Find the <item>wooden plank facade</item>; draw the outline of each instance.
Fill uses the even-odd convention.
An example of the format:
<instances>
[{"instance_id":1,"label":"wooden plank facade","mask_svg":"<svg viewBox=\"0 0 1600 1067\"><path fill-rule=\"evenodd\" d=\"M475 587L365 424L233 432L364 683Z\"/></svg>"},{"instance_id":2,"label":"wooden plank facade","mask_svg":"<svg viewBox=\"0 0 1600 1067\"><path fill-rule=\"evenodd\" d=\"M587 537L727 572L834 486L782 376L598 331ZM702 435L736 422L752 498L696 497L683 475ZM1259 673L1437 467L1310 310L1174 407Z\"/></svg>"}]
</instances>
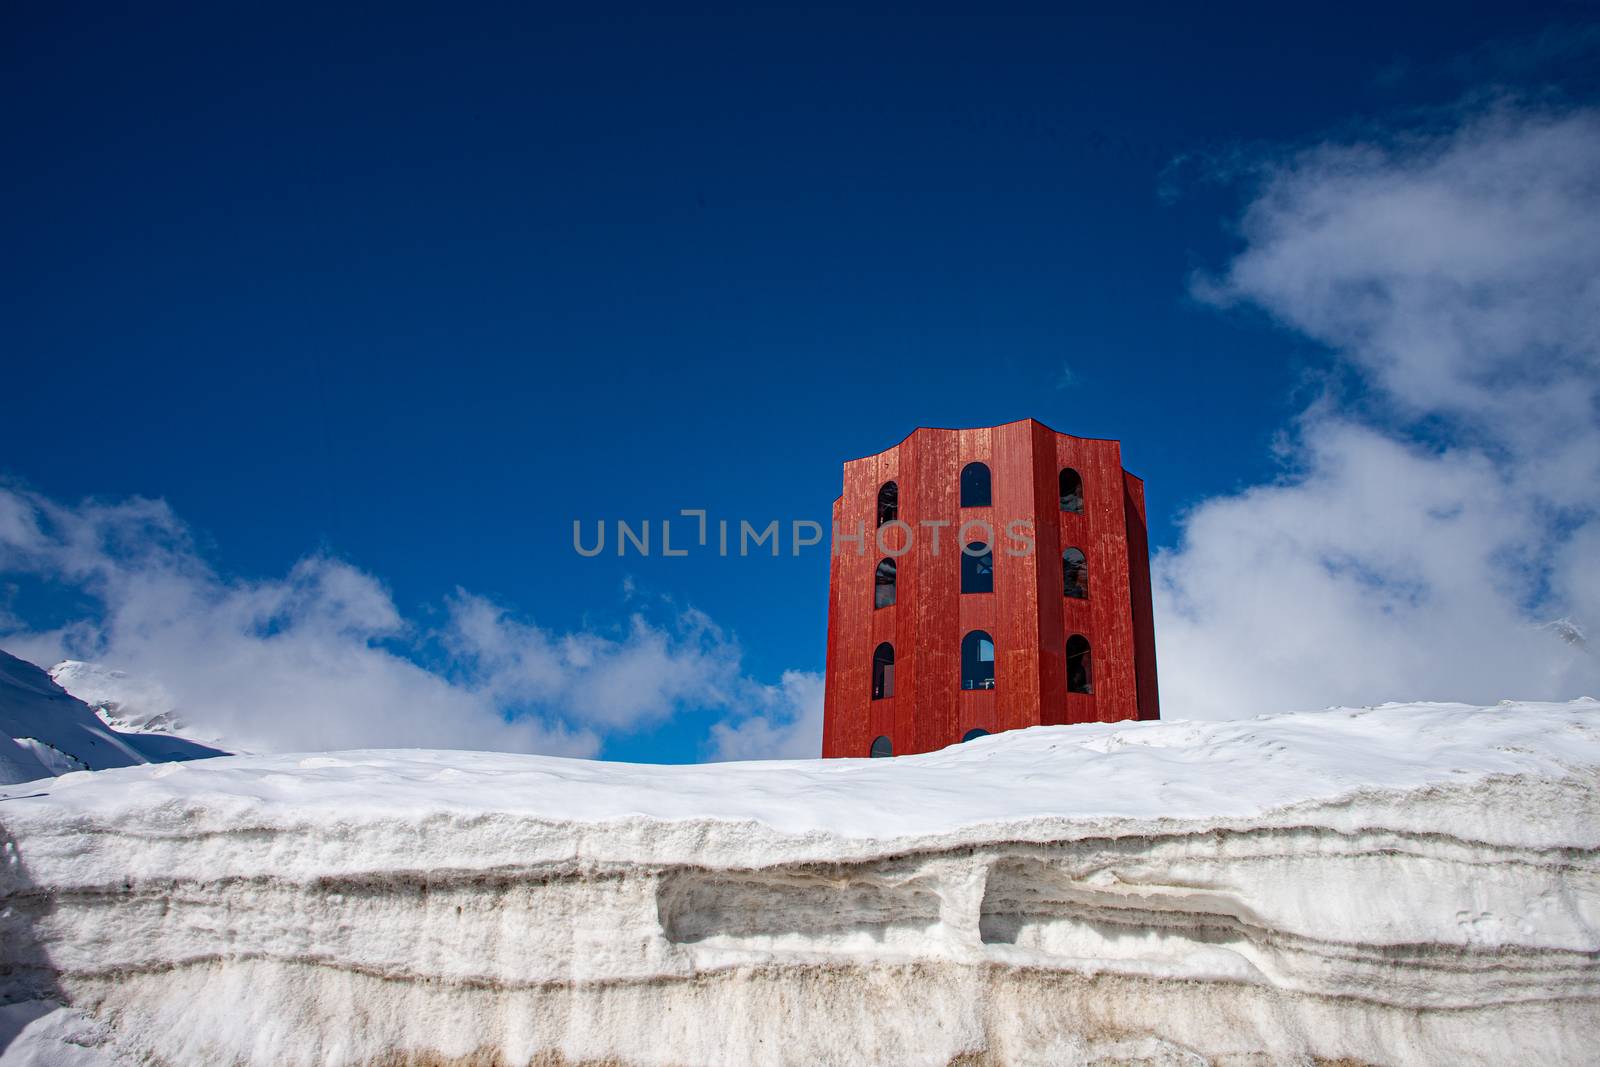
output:
<instances>
[{"instance_id":1,"label":"wooden plank facade","mask_svg":"<svg viewBox=\"0 0 1600 1067\"><path fill-rule=\"evenodd\" d=\"M1065 436L1031 419L988 428L962 430L919 428L892 449L844 464L843 495L834 503L823 757L867 757L876 739L887 738L895 755L940 749L976 730L995 732L1035 725L1159 717L1143 482L1122 469L1119 442ZM993 637L993 688L962 688L963 636L980 629ZM993 592L961 592L962 543L983 541L992 547ZM990 468L991 505L961 507L960 475L969 462ZM1089 692L1069 691L1067 641L1076 634L1089 641ZM1087 596L1065 595L1063 551L1076 547L1087 560ZM885 642L893 648L892 692L874 698L873 651ZM875 608L875 574L886 557L896 562L894 604ZM1082 479L1082 511L1062 508L1059 477L1064 469L1075 470ZM892 481L897 489L897 521L878 526L879 490Z\"/></svg>"}]
</instances>

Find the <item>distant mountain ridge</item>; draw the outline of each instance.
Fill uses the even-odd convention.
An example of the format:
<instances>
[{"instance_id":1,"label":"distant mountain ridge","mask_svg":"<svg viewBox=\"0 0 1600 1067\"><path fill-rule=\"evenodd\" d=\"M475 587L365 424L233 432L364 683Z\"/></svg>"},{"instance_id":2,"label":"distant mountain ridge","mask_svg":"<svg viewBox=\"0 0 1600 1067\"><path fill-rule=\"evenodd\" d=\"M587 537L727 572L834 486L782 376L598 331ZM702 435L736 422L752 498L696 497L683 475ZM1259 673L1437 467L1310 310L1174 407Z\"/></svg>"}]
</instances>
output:
<instances>
[{"instance_id":1,"label":"distant mountain ridge","mask_svg":"<svg viewBox=\"0 0 1600 1067\"><path fill-rule=\"evenodd\" d=\"M113 718L102 719L91 706L70 693L45 669L0 650L0 784L30 781L76 771L124 767L147 763L197 759L229 754L224 750L165 732L177 724L170 716L165 724L156 726L156 715L128 730L117 729ZM76 667L100 670L93 665L66 661ZM102 672L111 677L121 672Z\"/></svg>"}]
</instances>

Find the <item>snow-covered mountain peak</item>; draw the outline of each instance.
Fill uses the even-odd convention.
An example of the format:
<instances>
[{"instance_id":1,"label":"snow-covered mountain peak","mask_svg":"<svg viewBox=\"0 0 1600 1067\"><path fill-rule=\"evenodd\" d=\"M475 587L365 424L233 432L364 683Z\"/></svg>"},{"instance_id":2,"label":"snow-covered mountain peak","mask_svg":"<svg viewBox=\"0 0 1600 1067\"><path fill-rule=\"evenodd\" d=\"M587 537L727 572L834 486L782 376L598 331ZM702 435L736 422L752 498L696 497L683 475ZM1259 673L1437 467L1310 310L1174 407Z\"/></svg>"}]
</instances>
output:
<instances>
[{"instance_id":1,"label":"snow-covered mountain peak","mask_svg":"<svg viewBox=\"0 0 1600 1067\"><path fill-rule=\"evenodd\" d=\"M124 671L101 664L67 659L50 668L49 676L64 690L89 705L104 722L118 730L173 733L182 731L185 724L175 709L175 700L167 690L157 682L133 676Z\"/></svg>"}]
</instances>

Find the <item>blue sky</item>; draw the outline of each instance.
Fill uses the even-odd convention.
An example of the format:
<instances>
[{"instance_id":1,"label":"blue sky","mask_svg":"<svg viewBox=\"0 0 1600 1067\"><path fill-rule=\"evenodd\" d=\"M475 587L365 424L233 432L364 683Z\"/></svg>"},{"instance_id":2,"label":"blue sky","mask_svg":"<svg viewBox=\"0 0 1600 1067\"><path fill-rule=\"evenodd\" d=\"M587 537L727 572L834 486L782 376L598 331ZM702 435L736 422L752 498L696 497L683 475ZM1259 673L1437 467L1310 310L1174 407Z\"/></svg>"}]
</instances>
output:
<instances>
[{"instance_id":1,"label":"blue sky","mask_svg":"<svg viewBox=\"0 0 1600 1067\"><path fill-rule=\"evenodd\" d=\"M228 583L274 580L312 553L345 562L383 585L410 634L375 639L447 677L460 670L439 631L460 589L552 634L626 635L633 612L674 627L691 606L741 649L744 675L774 685L785 671L821 671L826 620L826 554L754 560L577 558L570 546L571 520L659 518L693 506L730 518L827 518L844 460L880 450L918 425L983 425L1032 416L1068 433L1121 438L1128 467L1147 480L1154 546L1175 548L1188 510L1281 474L1277 441L1340 362L1328 338L1272 323L1294 316L1259 300L1227 308L1194 297L1190 280L1239 254L1250 161L1379 124L1424 128L1486 87L1553 95L1563 107L1593 98L1591 24L1578 6L1466 10L1455 6L1353 10L1268 9L991 19L798 13L734 18L572 18L515 6L344 11L280 8L112 13L35 7L8 12L1 83L11 108L0 337L6 360L0 472L9 485L57 502L160 498L195 537L194 553ZM626 760L703 758L711 724L727 713L682 697L671 712L602 731L601 754ZM6 587L16 630L38 633L96 610L94 593L37 568Z\"/></svg>"}]
</instances>

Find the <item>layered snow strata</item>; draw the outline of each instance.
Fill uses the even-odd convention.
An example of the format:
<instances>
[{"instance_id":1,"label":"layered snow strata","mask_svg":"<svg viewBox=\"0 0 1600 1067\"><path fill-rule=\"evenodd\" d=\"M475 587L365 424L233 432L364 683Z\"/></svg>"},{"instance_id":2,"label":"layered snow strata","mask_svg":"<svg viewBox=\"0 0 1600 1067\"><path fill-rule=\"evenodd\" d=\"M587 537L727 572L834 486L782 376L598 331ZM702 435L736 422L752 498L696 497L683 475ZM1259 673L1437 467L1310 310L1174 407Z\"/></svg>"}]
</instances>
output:
<instances>
[{"instance_id":1,"label":"layered snow strata","mask_svg":"<svg viewBox=\"0 0 1600 1067\"><path fill-rule=\"evenodd\" d=\"M1600 1009L1600 704L1408 705L1207 724L1177 722L1044 728L989 737L924 757L663 768L457 752L366 752L307 757L242 757L70 775L14 789L0 804L5 860L2 956L21 995L72 1002L111 1054L170 1064L585 1063L670 1064L1232 1063L1330 1061L1406 1063L1590 1063Z\"/></svg>"}]
</instances>

